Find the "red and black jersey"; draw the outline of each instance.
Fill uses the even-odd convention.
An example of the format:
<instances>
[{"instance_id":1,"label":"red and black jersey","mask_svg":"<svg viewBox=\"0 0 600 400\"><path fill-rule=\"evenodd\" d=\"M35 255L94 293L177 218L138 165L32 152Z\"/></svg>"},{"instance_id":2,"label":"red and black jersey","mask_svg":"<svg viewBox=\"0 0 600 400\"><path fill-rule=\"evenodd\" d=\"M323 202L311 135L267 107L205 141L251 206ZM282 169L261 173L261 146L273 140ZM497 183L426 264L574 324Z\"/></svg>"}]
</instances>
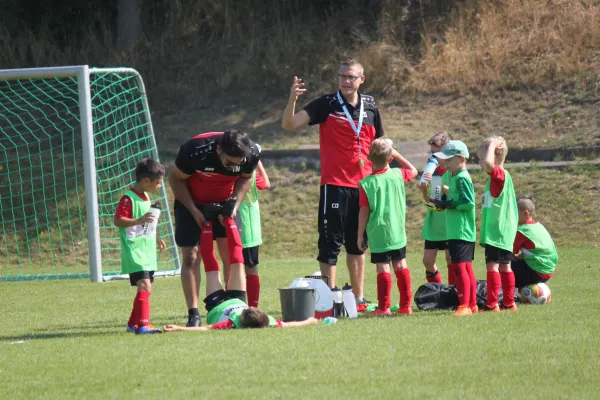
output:
<instances>
[{"instance_id":1,"label":"red and black jersey","mask_svg":"<svg viewBox=\"0 0 600 400\"><path fill-rule=\"evenodd\" d=\"M326 94L310 102L304 109L310 117L310 125L319 124L321 163L321 185L329 184L339 186L357 188L360 180L371 173L371 163L368 159L370 146L374 139L384 135L382 121L373 96L359 94L359 102L356 108L349 104L341 97L357 127L360 114L360 101L363 101L363 123L358 140L356 134L346 116L342 107L338 100L337 93Z\"/></svg>"},{"instance_id":2,"label":"red and black jersey","mask_svg":"<svg viewBox=\"0 0 600 400\"><path fill-rule=\"evenodd\" d=\"M196 204L203 204L223 201L232 196L235 182L241 174L250 174L255 170L259 160L261 150L259 145L251 141L251 156L243 162L241 166L234 170L230 170L224 167L217 152L217 147L223 138L223 132L210 132L195 136L181 146L175 162L176 167L185 174L192 176L186 181L192 197Z\"/></svg>"}]
</instances>

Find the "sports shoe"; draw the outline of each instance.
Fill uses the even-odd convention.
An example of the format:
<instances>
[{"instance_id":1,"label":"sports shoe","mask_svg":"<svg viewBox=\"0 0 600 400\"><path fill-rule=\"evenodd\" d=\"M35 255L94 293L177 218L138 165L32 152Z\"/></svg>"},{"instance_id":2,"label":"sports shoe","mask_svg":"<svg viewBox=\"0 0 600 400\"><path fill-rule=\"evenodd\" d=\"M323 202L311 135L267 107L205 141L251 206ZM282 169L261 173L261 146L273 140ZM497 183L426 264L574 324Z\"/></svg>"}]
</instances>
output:
<instances>
[{"instance_id":1,"label":"sports shoe","mask_svg":"<svg viewBox=\"0 0 600 400\"><path fill-rule=\"evenodd\" d=\"M397 314L400 315L411 315L412 313L412 307L404 307L406 308L402 308L398 309Z\"/></svg>"},{"instance_id":2,"label":"sports shoe","mask_svg":"<svg viewBox=\"0 0 600 400\"><path fill-rule=\"evenodd\" d=\"M126 327L126 331L130 333L135 333L137 329L137 326L135 325L128 325L127 323Z\"/></svg>"},{"instance_id":3,"label":"sports shoe","mask_svg":"<svg viewBox=\"0 0 600 400\"><path fill-rule=\"evenodd\" d=\"M201 319L200 315L190 315L188 318L188 323L187 321L186 327L197 327L201 326Z\"/></svg>"},{"instance_id":4,"label":"sports shoe","mask_svg":"<svg viewBox=\"0 0 600 400\"><path fill-rule=\"evenodd\" d=\"M377 308L376 310L369 313L366 313L365 316L392 316L392 313L390 309L389 308L385 309L381 309Z\"/></svg>"},{"instance_id":5,"label":"sports shoe","mask_svg":"<svg viewBox=\"0 0 600 400\"><path fill-rule=\"evenodd\" d=\"M358 301L357 302L357 312L365 312L370 303L372 302L363 297L362 300Z\"/></svg>"},{"instance_id":6,"label":"sports shoe","mask_svg":"<svg viewBox=\"0 0 600 400\"><path fill-rule=\"evenodd\" d=\"M511 306L507 306L503 304L502 305L502 310L515 311L519 310L515 302Z\"/></svg>"},{"instance_id":7,"label":"sports shoe","mask_svg":"<svg viewBox=\"0 0 600 400\"><path fill-rule=\"evenodd\" d=\"M162 332L163 331L159 328L154 327L150 325L146 325L148 326L141 326L136 329L135 333L138 334L157 334Z\"/></svg>"},{"instance_id":8,"label":"sports shoe","mask_svg":"<svg viewBox=\"0 0 600 400\"><path fill-rule=\"evenodd\" d=\"M479 309L477 305L473 307L472 306L471 310L473 314L475 314L479 312Z\"/></svg>"},{"instance_id":9,"label":"sports shoe","mask_svg":"<svg viewBox=\"0 0 600 400\"><path fill-rule=\"evenodd\" d=\"M454 316L465 316L472 315L472 313L471 309L467 306L459 306L455 313L454 312Z\"/></svg>"},{"instance_id":10,"label":"sports shoe","mask_svg":"<svg viewBox=\"0 0 600 400\"><path fill-rule=\"evenodd\" d=\"M491 308L486 305L480 309L479 308L479 312L500 312L500 307L497 305Z\"/></svg>"}]
</instances>

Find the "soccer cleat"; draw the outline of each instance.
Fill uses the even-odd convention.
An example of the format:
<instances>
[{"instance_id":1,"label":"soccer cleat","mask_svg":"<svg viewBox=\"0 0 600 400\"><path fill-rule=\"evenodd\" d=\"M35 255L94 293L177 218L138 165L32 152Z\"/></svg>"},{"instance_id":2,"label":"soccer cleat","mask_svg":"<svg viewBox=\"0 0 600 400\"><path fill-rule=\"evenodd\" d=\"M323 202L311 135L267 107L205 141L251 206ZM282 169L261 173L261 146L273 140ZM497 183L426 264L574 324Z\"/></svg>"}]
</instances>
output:
<instances>
[{"instance_id":1,"label":"soccer cleat","mask_svg":"<svg viewBox=\"0 0 600 400\"><path fill-rule=\"evenodd\" d=\"M412 313L412 307L404 307L406 308L402 308L398 309L397 314L400 315L411 315Z\"/></svg>"},{"instance_id":2,"label":"soccer cleat","mask_svg":"<svg viewBox=\"0 0 600 400\"><path fill-rule=\"evenodd\" d=\"M503 304L502 305L502 310L515 311L519 310L516 304L516 303L511 304L513 305L507 306Z\"/></svg>"},{"instance_id":3,"label":"soccer cleat","mask_svg":"<svg viewBox=\"0 0 600 400\"><path fill-rule=\"evenodd\" d=\"M472 313L471 309L467 306L459 306L455 313L454 312L454 316L467 316L472 315Z\"/></svg>"},{"instance_id":4,"label":"soccer cleat","mask_svg":"<svg viewBox=\"0 0 600 400\"><path fill-rule=\"evenodd\" d=\"M497 305L491 308L486 305L480 309L479 308L479 312L500 312L500 307Z\"/></svg>"},{"instance_id":5,"label":"soccer cleat","mask_svg":"<svg viewBox=\"0 0 600 400\"><path fill-rule=\"evenodd\" d=\"M356 302L357 304L357 312L364 312L371 303L372 302L363 297L362 300Z\"/></svg>"},{"instance_id":6,"label":"soccer cleat","mask_svg":"<svg viewBox=\"0 0 600 400\"><path fill-rule=\"evenodd\" d=\"M145 325L138 327L135 332L137 334L157 334L162 332L163 331L159 328L154 327L150 325L145 326Z\"/></svg>"},{"instance_id":7,"label":"soccer cleat","mask_svg":"<svg viewBox=\"0 0 600 400\"><path fill-rule=\"evenodd\" d=\"M472 306L471 310L473 314L475 314L479 312L479 309L477 305L473 307Z\"/></svg>"},{"instance_id":8,"label":"soccer cleat","mask_svg":"<svg viewBox=\"0 0 600 400\"><path fill-rule=\"evenodd\" d=\"M201 325L201 317L198 315L190 315L188 318L188 323L187 321L186 327L200 327Z\"/></svg>"},{"instance_id":9,"label":"soccer cleat","mask_svg":"<svg viewBox=\"0 0 600 400\"><path fill-rule=\"evenodd\" d=\"M389 308L385 309L381 309L377 308L376 310L369 313L366 313L365 316L392 316L392 313L390 309Z\"/></svg>"},{"instance_id":10,"label":"soccer cleat","mask_svg":"<svg viewBox=\"0 0 600 400\"><path fill-rule=\"evenodd\" d=\"M137 329L137 326L135 325L128 325L127 323L126 327L126 331L130 333L135 333Z\"/></svg>"}]
</instances>

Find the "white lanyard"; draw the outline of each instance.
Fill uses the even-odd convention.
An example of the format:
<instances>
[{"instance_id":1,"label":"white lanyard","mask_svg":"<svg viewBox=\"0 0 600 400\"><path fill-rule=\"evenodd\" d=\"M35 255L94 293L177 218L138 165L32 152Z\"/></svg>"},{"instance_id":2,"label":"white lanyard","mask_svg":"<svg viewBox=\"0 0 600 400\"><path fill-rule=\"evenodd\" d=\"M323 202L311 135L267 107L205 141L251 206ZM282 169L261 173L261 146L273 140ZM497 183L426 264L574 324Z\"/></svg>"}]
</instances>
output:
<instances>
[{"instance_id":1,"label":"white lanyard","mask_svg":"<svg viewBox=\"0 0 600 400\"><path fill-rule=\"evenodd\" d=\"M345 103L340 95L340 93L338 90L337 95L338 101L342 107L347 119L356 135L358 144L358 151L360 154L360 133L363 123L364 105L362 96L359 95L360 101L360 114L358 122L358 126L355 125L353 119L348 110Z\"/></svg>"}]
</instances>

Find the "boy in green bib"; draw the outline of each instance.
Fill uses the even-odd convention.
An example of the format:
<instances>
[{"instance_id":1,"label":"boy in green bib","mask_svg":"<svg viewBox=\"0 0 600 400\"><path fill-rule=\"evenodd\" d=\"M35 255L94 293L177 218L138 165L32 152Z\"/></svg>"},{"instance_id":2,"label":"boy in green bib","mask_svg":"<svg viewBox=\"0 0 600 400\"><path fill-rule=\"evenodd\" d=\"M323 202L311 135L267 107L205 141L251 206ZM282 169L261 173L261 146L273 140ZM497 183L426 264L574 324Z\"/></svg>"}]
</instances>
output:
<instances>
[{"instance_id":1,"label":"boy in green bib","mask_svg":"<svg viewBox=\"0 0 600 400\"><path fill-rule=\"evenodd\" d=\"M406 208L405 183L410 181L419 173L411 163L401 156L399 161L402 168L389 168L389 164L392 160L392 145L384 139L380 138L373 141L370 147L369 159L372 163L372 174L359 181L359 220L357 245L359 249L366 249L364 238L365 229L371 248L371 262L377 265L377 278L378 307L366 315L377 316L388 316L393 314L390 309L392 280L390 272L390 261L397 279L397 284L400 294L400 307L396 313L407 315L412 314L411 302L412 296L410 273L406 263L406 249L405 214Z\"/></svg>"},{"instance_id":2,"label":"boy in green bib","mask_svg":"<svg viewBox=\"0 0 600 400\"><path fill-rule=\"evenodd\" d=\"M246 294L243 287L235 286L236 282L232 282L232 286L225 291L218 275L211 274L206 276L206 285L207 293L211 293L204 300L207 312L206 320L207 326L190 327L186 327L175 325L167 325L163 327L165 332L186 331L201 331L230 329L263 328L269 327L280 328L298 327L317 324L318 320L313 317L303 321L285 322L276 319L256 307L251 307L244 301Z\"/></svg>"},{"instance_id":3,"label":"boy in green bib","mask_svg":"<svg viewBox=\"0 0 600 400\"><path fill-rule=\"evenodd\" d=\"M505 140L499 136L486 138L478 148L479 163L489 176L485 188L482 204L480 243L485 249L487 276L487 298L486 305L481 311L500 312L498 301L500 286L503 291L503 308L512 311L516 311L517 307L514 299L515 277L511 267L513 245L517 231L518 219L517 203L512 178L509 172L504 169L504 163L508 150Z\"/></svg>"},{"instance_id":4,"label":"boy in green bib","mask_svg":"<svg viewBox=\"0 0 600 400\"><path fill-rule=\"evenodd\" d=\"M243 250L242 249L245 267L248 304L253 307L258 307L260 294L260 283L258 271L259 257L259 247L262 243L260 212L258 198L259 191L270 188L270 182L267 174L261 161L259 161L256 169L253 174L252 185L240 205L237 214L237 224L241 238Z\"/></svg>"},{"instance_id":5,"label":"boy in green bib","mask_svg":"<svg viewBox=\"0 0 600 400\"><path fill-rule=\"evenodd\" d=\"M469 155L468 147L461 141L457 140L450 140L440 151L434 154L438 159L444 159L446 167L451 174L448 190L443 200L430 199L438 208L446 210L446 228L450 255L455 274L455 279L459 300L459 305L454 315L459 316L471 315L478 311L477 306L476 290L477 282L472 265L476 235L474 187L466 166Z\"/></svg>"},{"instance_id":6,"label":"boy in green bib","mask_svg":"<svg viewBox=\"0 0 600 400\"><path fill-rule=\"evenodd\" d=\"M423 261L427 282L442 283L442 275L436 264L437 253L440 250L444 252L447 266L448 282L451 285L455 283L454 274L448 246L446 228L446 215L444 210L436 210L429 207L426 212L424 223L420 237L425 240L424 247ZM432 174L424 172L419 188L422 192L424 201L428 204L430 196L428 188L435 176L441 183L442 193L446 193L450 181L451 173L446 169L444 160L440 159L436 168ZM445 132L438 132L428 140L432 154L439 152L448 141L452 139L451 135Z\"/></svg>"},{"instance_id":7,"label":"boy in green bib","mask_svg":"<svg viewBox=\"0 0 600 400\"><path fill-rule=\"evenodd\" d=\"M154 193L161 187L165 172L164 167L159 163L149 158L145 158L137 165L135 173L136 177L136 184L128 190L121 199L114 216L114 225L119 228L119 232L121 247L121 263L122 273L129 274L131 286L137 286L137 293L133 304L133 308L126 328L128 332L134 332L138 334L147 334L160 333L161 329L152 327L149 322L150 318L150 309L149 298L151 294L154 272L157 268L157 244L161 252L165 251L166 247L165 243L157 233L157 226L160 208L152 206L147 193Z\"/></svg>"},{"instance_id":8,"label":"boy in green bib","mask_svg":"<svg viewBox=\"0 0 600 400\"><path fill-rule=\"evenodd\" d=\"M517 197L517 204L519 216L517 232L513 246L513 252L516 256L512 263L512 268L515 278L515 286L519 289L530 284L543 283L547 282L554 274L558 260L558 256L556 248L550 235L546 229L541 223L534 221L533 216L535 212L535 206L531 197L523 196Z\"/></svg>"}]
</instances>

